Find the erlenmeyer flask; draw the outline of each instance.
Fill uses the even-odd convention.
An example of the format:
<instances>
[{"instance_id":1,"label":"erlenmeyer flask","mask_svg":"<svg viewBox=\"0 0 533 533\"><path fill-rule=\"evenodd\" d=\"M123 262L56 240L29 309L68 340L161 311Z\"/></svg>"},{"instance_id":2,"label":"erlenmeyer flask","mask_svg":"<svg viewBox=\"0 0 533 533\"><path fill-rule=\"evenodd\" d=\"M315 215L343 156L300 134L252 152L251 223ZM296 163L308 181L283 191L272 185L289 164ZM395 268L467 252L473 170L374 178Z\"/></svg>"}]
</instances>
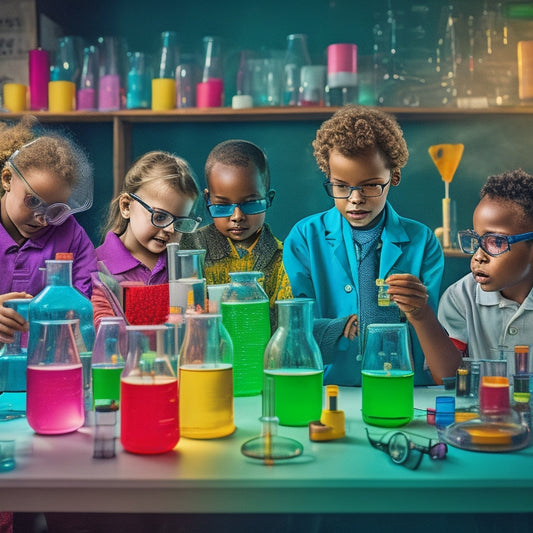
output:
<instances>
[{"instance_id":1,"label":"erlenmeyer flask","mask_svg":"<svg viewBox=\"0 0 533 533\"><path fill-rule=\"evenodd\" d=\"M118 407L120 399L120 377L125 365L126 349L126 325L123 317L104 317L101 321L96 335L92 358L92 374L93 402L95 407L112 405Z\"/></svg>"},{"instance_id":2,"label":"erlenmeyer flask","mask_svg":"<svg viewBox=\"0 0 533 533\"><path fill-rule=\"evenodd\" d=\"M153 326L126 326L128 337L128 353L125 366L121 378L120 404L121 416L121 443L126 451L141 454L157 454L172 450L179 441L179 416L177 379L172 368L168 352L167 333L168 328L163 324Z\"/></svg>"},{"instance_id":3,"label":"erlenmeyer flask","mask_svg":"<svg viewBox=\"0 0 533 533\"><path fill-rule=\"evenodd\" d=\"M414 375L411 362L408 326L404 323L399 324L371 324L367 326L363 361L362 366L362 415L365 423L378 426L391 427L404 425L412 420L414 413L413 397L414 389Z\"/></svg>"},{"instance_id":4,"label":"erlenmeyer flask","mask_svg":"<svg viewBox=\"0 0 533 533\"><path fill-rule=\"evenodd\" d=\"M264 362L264 372L273 377L275 382L275 411L281 425L302 426L320 418L322 409L322 389L323 367L320 350L313 336L312 329L314 300L307 297L276 301L278 313L278 327L265 349Z\"/></svg>"},{"instance_id":5,"label":"erlenmeyer flask","mask_svg":"<svg viewBox=\"0 0 533 533\"><path fill-rule=\"evenodd\" d=\"M222 316L218 314L190 314L185 316L186 330L179 357L180 430L183 437L206 439L222 437L233 433L235 429L233 411L233 372L232 359L233 353L231 339L222 323Z\"/></svg>"},{"instance_id":6,"label":"erlenmeyer flask","mask_svg":"<svg viewBox=\"0 0 533 533\"><path fill-rule=\"evenodd\" d=\"M261 394L263 380L264 352L271 336L270 323L269 301L266 294L257 281L264 276L262 272L252 271L250 272L235 272L229 273L231 281L230 286L223 295L221 301L221 310L224 324L233 342L234 358L234 396L248 396Z\"/></svg>"},{"instance_id":7,"label":"erlenmeyer flask","mask_svg":"<svg viewBox=\"0 0 533 533\"><path fill-rule=\"evenodd\" d=\"M27 421L34 431L41 434L61 434L75 431L84 424L84 398L82 366L75 338L79 320L38 320L32 322L32 333L33 341L28 352L27 381Z\"/></svg>"}]
</instances>

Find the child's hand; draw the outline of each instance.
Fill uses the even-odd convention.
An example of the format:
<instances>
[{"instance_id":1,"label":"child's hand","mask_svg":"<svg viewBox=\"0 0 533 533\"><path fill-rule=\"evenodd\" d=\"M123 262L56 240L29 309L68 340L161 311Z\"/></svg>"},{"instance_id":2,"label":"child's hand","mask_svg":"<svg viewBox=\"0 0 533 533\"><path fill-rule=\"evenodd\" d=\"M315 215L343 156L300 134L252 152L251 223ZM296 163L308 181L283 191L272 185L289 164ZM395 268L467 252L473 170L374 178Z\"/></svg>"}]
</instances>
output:
<instances>
[{"instance_id":1,"label":"child's hand","mask_svg":"<svg viewBox=\"0 0 533 533\"><path fill-rule=\"evenodd\" d=\"M10 343L14 340L13 335L15 331L27 332L29 328L29 323L18 313L13 309L4 307L3 303L8 300L24 298L31 299L33 295L23 292L13 292L0 295L0 342L5 343Z\"/></svg>"},{"instance_id":2,"label":"child's hand","mask_svg":"<svg viewBox=\"0 0 533 533\"><path fill-rule=\"evenodd\" d=\"M343 332L343 336L351 340L353 340L359 333L358 318L357 313L349 316L344 328Z\"/></svg>"},{"instance_id":3,"label":"child's hand","mask_svg":"<svg viewBox=\"0 0 533 533\"><path fill-rule=\"evenodd\" d=\"M392 301L396 302L400 310L406 314L408 318L416 318L422 315L423 311L427 304L428 298L428 293L426 287L416 276L409 274L393 274L386 279L385 283L389 285L387 292L390 296Z\"/></svg>"}]
</instances>

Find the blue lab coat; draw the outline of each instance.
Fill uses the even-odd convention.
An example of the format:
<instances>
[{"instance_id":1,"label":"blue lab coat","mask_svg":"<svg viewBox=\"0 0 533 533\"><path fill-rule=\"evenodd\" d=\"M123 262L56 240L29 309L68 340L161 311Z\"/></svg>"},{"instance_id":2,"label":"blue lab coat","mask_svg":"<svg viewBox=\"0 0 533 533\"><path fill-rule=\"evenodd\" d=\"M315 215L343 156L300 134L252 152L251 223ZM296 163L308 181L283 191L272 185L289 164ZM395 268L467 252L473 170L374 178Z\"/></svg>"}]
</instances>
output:
<instances>
[{"instance_id":1,"label":"blue lab coat","mask_svg":"<svg viewBox=\"0 0 533 533\"><path fill-rule=\"evenodd\" d=\"M361 385L362 336L351 341L341 335L348 315L359 312L361 304L359 295L358 276L359 263L352 237L351 226L335 207L327 211L312 215L301 220L291 230L284 243L284 265L290 281L294 297L307 297L315 299L314 335L321 349L325 367L324 384ZM436 311L444 265L444 259L441 247L433 232L422 223L399 216L387 201L385 208L385 220L381 238L379 277L384 279L392 273L409 273L418 277L427 287L431 307ZM413 361L415 374L415 385L434 384L429 371L424 367L425 359L414 330L410 325ZM399 311L394 322L401 319ZM377 301L371 303L377 306Z\"/></svg>"}]
</instances>

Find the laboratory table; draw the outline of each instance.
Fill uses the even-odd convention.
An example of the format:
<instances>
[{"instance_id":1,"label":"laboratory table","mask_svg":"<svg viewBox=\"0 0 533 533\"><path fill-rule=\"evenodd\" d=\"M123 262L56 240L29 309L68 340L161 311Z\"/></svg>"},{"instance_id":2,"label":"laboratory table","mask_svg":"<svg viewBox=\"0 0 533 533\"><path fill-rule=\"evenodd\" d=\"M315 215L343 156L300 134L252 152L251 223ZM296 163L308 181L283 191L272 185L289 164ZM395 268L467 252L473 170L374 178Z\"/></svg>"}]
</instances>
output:
<instances>
[{"instance_id":1,"label":"laboratory table","mask_svg":"<svg viewBox=\"0 0 533 533\"><path fill-rule=\"evenodd\" d=\"M361 388L339 388L339 409L345 410L347 435L344 439L327 442L310 442L307 428L279 427L279 434L300 441L305 448L302 456L269 466L241 455L240 448L244 442L260 433L261 396L234 399L236 432L228 437L211 440L194 440L182 438L172 452L151 456L134 455L124 451L117 439L115 458L94 460L92 427L88 426L70 434L58 436L35 435L24 418L0 422L0 438L16 438L16 469L0 474L0 508L19 512L126 513L409 513L422 511L426 513L533 513L533 447L510 453L483 453L466 451L450 447L445 461L433 461L425 455L418 470L412 471L392 463L386 454L371 447L367 440L361 415ZM441 387L415 388L415 407L422 410L435 405L435 396L445 393ZM420 414L404 430L436 438L435 427L427 425L423 411L416 411ZM0 399L1 404L20 402L23 394L4 394ZM385 432L383 428L373 428L376 433Z\"/></svg>"}]
</instances>

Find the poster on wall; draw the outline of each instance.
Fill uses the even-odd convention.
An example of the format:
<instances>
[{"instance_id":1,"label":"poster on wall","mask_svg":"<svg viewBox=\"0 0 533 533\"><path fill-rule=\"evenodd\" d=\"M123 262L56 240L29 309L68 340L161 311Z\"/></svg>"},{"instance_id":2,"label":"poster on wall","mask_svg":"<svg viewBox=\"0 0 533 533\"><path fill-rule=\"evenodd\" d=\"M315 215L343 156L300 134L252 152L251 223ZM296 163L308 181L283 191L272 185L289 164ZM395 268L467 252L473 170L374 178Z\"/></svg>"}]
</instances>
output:
<instances>
[{"instance_id":1,"label":"poster on wall","mask_svg":"<svg viewBox=\"0 0 533 533\"><path fill-rule=\"evenodd\" d=\"M37 46L37 17L35 0L0 0L0 86L7 82L21 83L28 86L28 52Z\"/></svg>"}]
</instances>

